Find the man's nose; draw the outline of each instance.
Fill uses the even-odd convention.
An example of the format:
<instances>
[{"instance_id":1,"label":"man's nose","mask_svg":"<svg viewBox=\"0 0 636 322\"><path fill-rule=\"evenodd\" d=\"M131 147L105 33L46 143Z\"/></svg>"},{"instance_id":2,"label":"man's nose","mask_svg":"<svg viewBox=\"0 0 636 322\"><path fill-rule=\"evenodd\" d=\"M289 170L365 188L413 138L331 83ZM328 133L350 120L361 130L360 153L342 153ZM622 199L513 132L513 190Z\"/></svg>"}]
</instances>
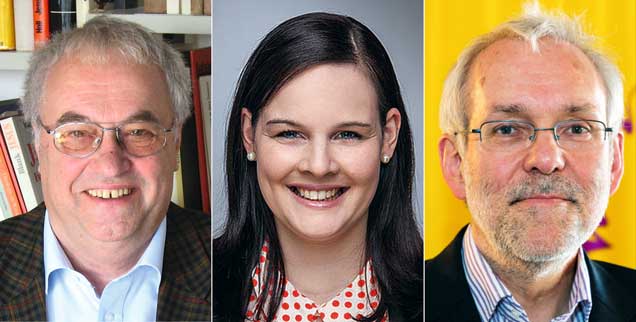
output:
<instances>
[{"instance_id":1,"label":"man's nose","mask_svg":"<svg viewBox=\"0 0 636 322\"><path fill-rule=\"evenodd\" d=\"M524 162L524 169L529 172L536 170L544 174L550 174L556 171L562 170L565 165L565 161L563 155L563 150L559 145L552 129L543 129L535 132L534 140L528 150L526 158Z\"/></svg>"},{"instance_id":2,"label":"man's nose","mask_svg":"<svg viewBox=\"0 0 636 322\"><path fill-rule=\"evenodd\" d=\"M129 155L126 153L124 145L118 141L115 130L109 130L104 131L101 142L95 154L91 157L95 159L94 161L97 165L101 173L106 176L117 176L129 170L131 165L131 161Z\"/></svg>"}]
</instances>

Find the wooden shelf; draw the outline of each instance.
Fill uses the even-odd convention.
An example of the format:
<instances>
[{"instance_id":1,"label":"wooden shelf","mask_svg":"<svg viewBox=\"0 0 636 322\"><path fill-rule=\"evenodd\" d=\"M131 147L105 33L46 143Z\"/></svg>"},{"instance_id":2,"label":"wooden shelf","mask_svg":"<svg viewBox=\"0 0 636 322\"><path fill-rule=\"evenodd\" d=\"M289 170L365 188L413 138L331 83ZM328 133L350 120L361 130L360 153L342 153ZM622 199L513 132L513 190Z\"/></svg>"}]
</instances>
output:
<instances>
[{"instance_id":1,"label":"wooden shelf","mask_svg":"<svg viewBox=\"0 0 636 322\"><path fill-rule=\"evenodd\" d=\"M31 52L27 51L0 51L0 70L26 70L28 67L28 63L31 56Z\"/></svg>"},{"instance_id":2,"label":"wooden shelf","mask_svg":"<svg viewBox=\"0 0 636 322\"><path fill-rule=\"evenodd\" d=\"M185 34L194 34L209 35L211 32L211 16L183 15L151 14L145 14L140 13L136 14L107 14L108 16L122 19L128 21L134 22L142 25L156 33ZM101 14L88 13L87 18L89 20Z\"/></svg>"}]
</instances>

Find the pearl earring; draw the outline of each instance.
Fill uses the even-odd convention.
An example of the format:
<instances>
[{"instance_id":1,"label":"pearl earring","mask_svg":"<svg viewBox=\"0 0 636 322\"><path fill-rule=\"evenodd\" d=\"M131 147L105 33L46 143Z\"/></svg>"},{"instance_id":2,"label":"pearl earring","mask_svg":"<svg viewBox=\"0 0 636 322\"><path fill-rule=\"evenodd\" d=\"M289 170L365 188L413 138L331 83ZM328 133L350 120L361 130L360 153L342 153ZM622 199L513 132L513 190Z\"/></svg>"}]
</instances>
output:
<instances>
[{"instance_id":1,"label":"pearl earring","mask_svg":"<svg viewBox=\"0 0 636 322\"><path fill-rule=\"evenodd\" d=\"M246 158L250 161L254 161L256 160L256 156L255 152L248 152Z\"/></svg>"},{"instance_id":2,"label":"pearl earring","mask_svg":"<svg viewBox=\"0 0 636 322\"><path fill-rule=\"evenodd\" d=\"M381 161L382 163L387 164L388 164L391 158L390 156L385 154L385 155L382 156Z\"/></svg>"}]
</instances>

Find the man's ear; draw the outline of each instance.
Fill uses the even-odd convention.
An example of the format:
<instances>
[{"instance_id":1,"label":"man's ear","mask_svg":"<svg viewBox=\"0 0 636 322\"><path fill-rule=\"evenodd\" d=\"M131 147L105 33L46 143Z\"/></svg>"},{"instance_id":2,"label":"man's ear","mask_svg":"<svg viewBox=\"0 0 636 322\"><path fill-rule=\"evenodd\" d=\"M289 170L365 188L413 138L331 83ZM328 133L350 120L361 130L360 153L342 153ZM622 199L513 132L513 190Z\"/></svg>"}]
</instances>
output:
<instances>
[{"instance_id":1,"label":"man's ear","mask_svg":"<svg viewBox=\"0 0 636 322\"><path fill-rule=\"evenodd\" d=\"M386 117L385 124L382 130L383 130L382 156L392 157L395 150L398 138L401 125L401 115L397 108L392 108L387 112Z\"/></svg>"},{"instance_id":2,"label":"man's ear","mask_svg":"<svg viewBox=\"0 0 636 322\"><path fill-rule=\"evenodd\" d=\"M614 194L617 190L620 184L624 171L624 156L623 152L624 142L624 136L622 132L618 132L612 140L612 156L611 173L610 177L611 179L610 194Z\"/></svg>"},{"instance_id":3,"label":"man's ear","mask_svg":"<svg viewBox=\"0 0 636 322\"><path fill-rule=\"evenodd\" d=\"M446 182L455 196L459 199L464 200L466 199L465 184L463 176L461 172L462 159L457 146L458 142L454 138L447 134L443 135L438 144L438 150L441 163L442 173Z\"/></svg>"},{"instance_id":4,"label":"man's ear","mask_svg":"<svg viewBox=\"0 0 636 322\"><path fill-rule=\"evenodd\" d=\"M241 109L241 127L242 139L244 147L247 153L251 152L255 152L254 149L254 129L252 125L252 113L245 107Z\"/></svg>"}]
</instances>

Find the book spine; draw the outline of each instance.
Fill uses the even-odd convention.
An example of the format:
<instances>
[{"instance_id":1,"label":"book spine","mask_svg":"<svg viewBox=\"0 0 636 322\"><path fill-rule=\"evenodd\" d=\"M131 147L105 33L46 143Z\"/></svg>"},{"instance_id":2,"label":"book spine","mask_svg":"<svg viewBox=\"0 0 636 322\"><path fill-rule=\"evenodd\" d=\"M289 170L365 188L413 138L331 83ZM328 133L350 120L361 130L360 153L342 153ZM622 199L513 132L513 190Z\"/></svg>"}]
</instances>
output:
<instances>
[{"instance_id":1,"label":"book spine","mask_svg":"<svg viewBox=\"0 0 636 322\"><path fill-rule=\"evenodd\" d=\"M13 0L0 0L0 50L16 50L15 37L14 13L13 6Z\"/></svg>"},{"instance_id":2,"label":"book spine","mask_svg":"<svg viewBox=\"0 0 636 322\"><path fill-rule=\"evenodd\" d=\"M17 179L15 175L4 139L5 138L0 134L0 182L2 186L12 215L18 215L27 211L23 200L21 201L19 197L20 194Z\"/></svg>"},{"instance_id":3,"label":"book spine","mask_svg":"<svg viewBox=\"0 0 636 322\"><path fill-rule=\"evenodd\" d=\"M13 167L16 174L22 195L24 199L27 212L36 207L43 200L41 189L41 179L37 167L37 157L32 142L32 136L22 116L16 116L0 120L0 124L12 162Z\"/></svg>"},{"instance_id":4,"label":"book spine","mask_svg":"<svg viewBox=\"0 0 636 322\"><path fill-rule=\"evenodd\" d=\"M206 15L210 16L211 14L211 0L204 0L203 6L204 5L203 12L204 10L204 15Z\"/></svg>"},{"instance_id":5,"label":"book spine","mask_svg":"<svg viewBox=\"0 0 636 322\"><path fill-rule=\"evenodd\" d=\"M10 207L8 201L4 192L4 188L0 185L0 221L8 218L12 217L12 215Z\"/></svg>"},{"instance_id":6,"label":"book spine","mask_svg":"<svg viewBox=\"0 0 636 322\"><path fill-rule=\"evenodd\" d=\"M180 3L181 8L180 11L181 15L190 15L192 14L191 3L192 0L181 0Z\"/></svg>"},{"instance_id":7,"label":"book spine","mask_svg":"<svg viewBox=\"0 0 636 322\"><path fill-rule=\"evenodd\" d=\"M143 4L144 6L144 12L149 13L166 13L166 0L144 0Z\"/></svg>"},{"instance_id":8,"label":"book spine","mask_svg":"<svg viewBox=\"0 0 636 322\"><path fill-rule=\"evenodd\" d=\"M194 15L203 15L203 9L204 5L203 4L203 0L191 0L191 14Z\"/></svg>"},{"instance_id":9,"label":"book spine","mask_svg":"<svg viewBox=\"0 0 636 322\"><path fill-rule=\"evenodd\" d=\"M197 49L190 52L192 90L194 110L193 111L195 122L197 149L197 154L201 192L202 211L210 213L210 199L207 169L207 157L205 151L205 138L203 124L201 105L201 97L199 83L199 76L205 73L210 74L211 58L211 48Z\"/></svg>"},{"instance_id":10,"label":"book spine","mask_svg":"<svg viewBox=\"0 0 636 322\"><path fill-rule=\"evenodd\" d=\"M60 32L64 32L69 31L76 27L76 0L49 0L49 17L50 31L51 33Z\"/></svg>"},{"instance_id":11,"label":"book spine","mask_svg":"<svg viewBox=\"0 0 636 322\"><path fill-rule=\"evenodd\" d=\"M34 36L34 47L38 48L44 45L50 39L49 10L49 4L48 0L33 0L33 20L34 28L33 26Z\"/></svg>"},{"instance_id":12,"label":"book spine","mask_svg":"<svg viewBox=\"0 0 636 322\"><path fill-rule=\"evenodd\" d=\"M19 0L13 0L16 44L16 50L21 51L31 51L34 49L33 28L33 4L31 1Z\"/></svg>"},{"instance_id":13,"label":"book spine","mask_svg":"<svg viewBox=\"0 0 636 322\"><path fill-rule=\"evenodd\" d=\"M181 207L185 207L184 197L183 193L183 178L181 166L181 158L179 152L177 160L177 170L173 174L173 187L172 192L171 201Z\"/></svg>"},{"instance_id":14,"label":"book spine","mask_svg":"<svg viewBox=\"0 0 636 322\"><path fill-rule=\"evenodd\" d=\"M87 20L87 16L90 10L90 5L89 0L76 0L76 23L78 27L79 27L83 26L86 22Z\"/></svg>"},{"instance_id":15,"label":"book spine","mask_svg":"<svg viewBox=\"0 0 636 322\"><path fill-rule=\"evenodd\" d=\"M180 0L166 0L166 13L169 14L180 14L180 10L179 6L180 4Z\"/></svg>"},{"instance_id":16,"label":"book spine","mask_svg":"<svg viewBox=\"0 0 636 322\"><path fill-rule=\"evenodd\" d=\"M212 181L211 175L212 176L210 163L212 158L211 153L212 145L211 136L211 117L212 119L211 110L211 101L212 97L211 90L212 80L211 75L206 75L199 78L201 102L201 106L203 125L204 140L206 161L208 180L209 185L211 185Z\"/></svg>"},{"instance_id":17,"label":"book spine","mask_svg":"<svg viewBox=\"0 0 636 322\"><path fill-rule=\"evenodd\" d=\"M26 206L20 190L19 185L17 178L6 143L6 141L4 137L4 133L2 133L0 141L0 148L2 151L2 157L6 166L9 176L9 180L5 179L4 175L0 176L2 183L5 188L5 191L13 191L15 195L17 202L17 209L13 203L14 201L10 200L14 214L14 215L21 214L26 212Z\"/></svg>"}]
</instances>

